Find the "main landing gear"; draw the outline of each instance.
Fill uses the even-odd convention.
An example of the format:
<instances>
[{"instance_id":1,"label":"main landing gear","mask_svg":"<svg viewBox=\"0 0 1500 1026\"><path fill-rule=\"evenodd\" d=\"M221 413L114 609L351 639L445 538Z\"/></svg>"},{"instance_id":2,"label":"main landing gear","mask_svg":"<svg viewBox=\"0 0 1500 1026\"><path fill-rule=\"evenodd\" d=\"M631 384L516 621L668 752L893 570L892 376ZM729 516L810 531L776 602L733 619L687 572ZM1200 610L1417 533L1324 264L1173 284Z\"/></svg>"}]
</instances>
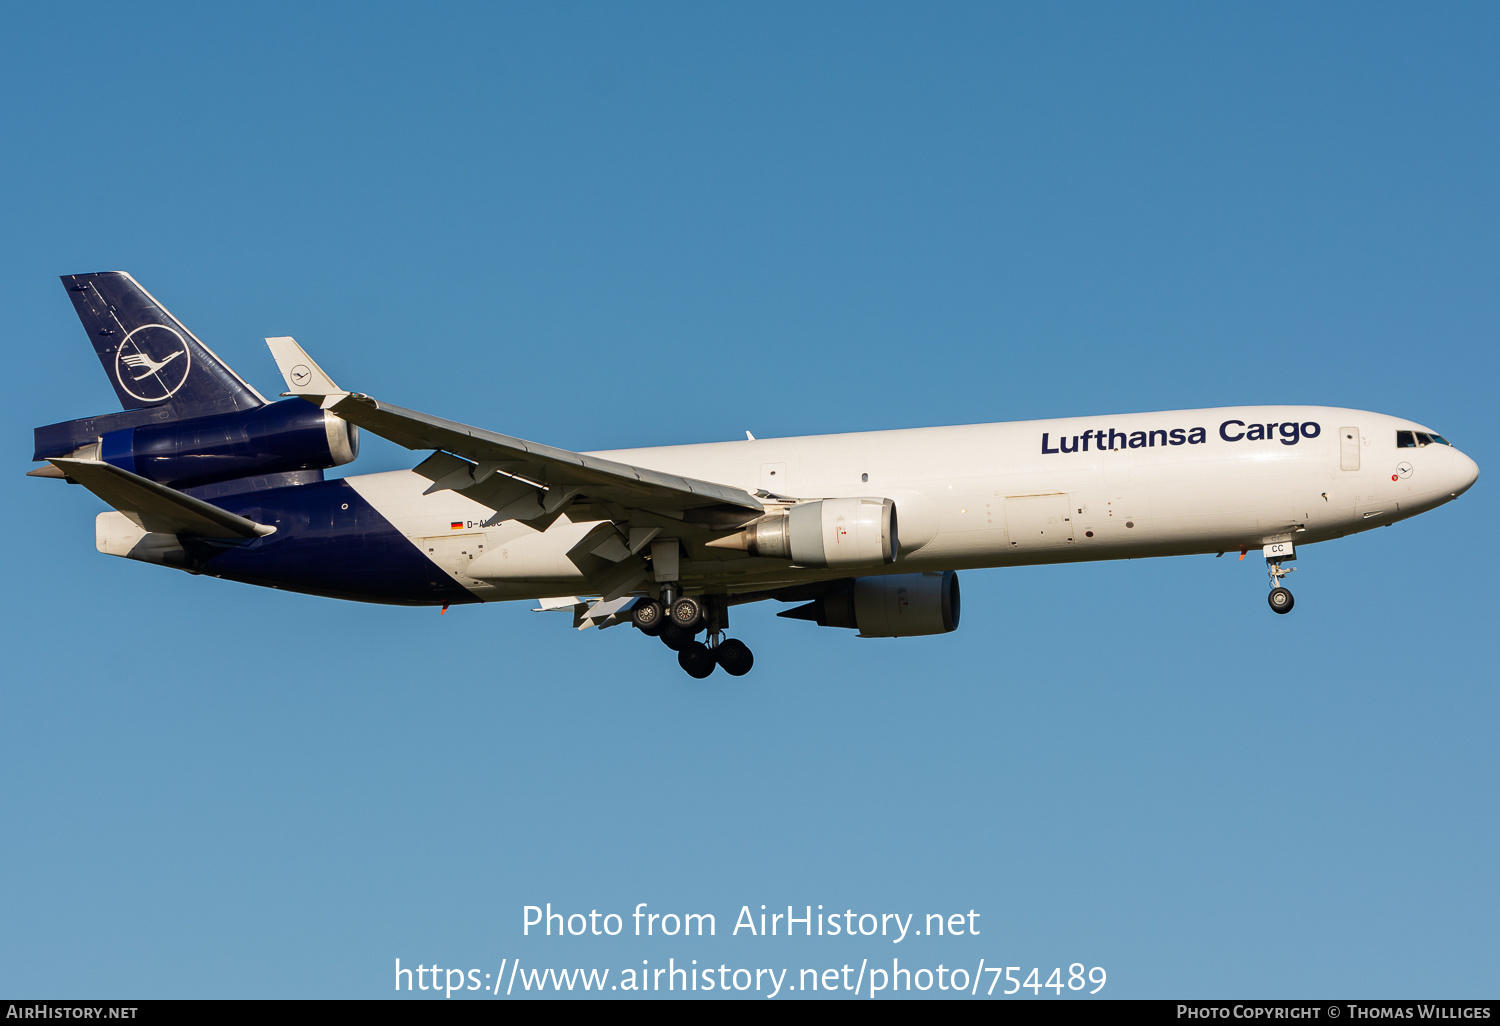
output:
<instances>
[{"instance_id":1,"label":"main landing gear","mask_svg":"<svg viewBox=\"0 0 1500 1026\"><path fill-rule=\"evenodd\" d=\"M649 601L638 604L632 612L633 625L645 635L657 637L669 648L677 652L679 665L691 676L698 679L708 678L718 666L733 676L742 676L750 671L754 660L750 648L737 639L721 638L727 623L727 605L721 596L677 597L674 601L669 590L664 596L665 601ZM696 639L698 634L707 631L707 644Z\"/></svg>"}]
</instances>

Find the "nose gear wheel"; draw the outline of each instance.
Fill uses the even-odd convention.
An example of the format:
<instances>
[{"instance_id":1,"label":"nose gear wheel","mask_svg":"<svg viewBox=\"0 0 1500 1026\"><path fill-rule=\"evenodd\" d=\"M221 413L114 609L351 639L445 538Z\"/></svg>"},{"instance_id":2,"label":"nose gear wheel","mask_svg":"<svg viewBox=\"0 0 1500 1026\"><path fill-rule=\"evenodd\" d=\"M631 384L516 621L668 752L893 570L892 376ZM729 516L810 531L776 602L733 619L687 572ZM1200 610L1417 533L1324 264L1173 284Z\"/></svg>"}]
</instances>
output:
<instances>
[{"instance_id":1,"label":"nose gear wheel","mask_svg":"<svg viewBox=\"0 0 1500 1026\"><path fill-rule=\"evenodd\" d=\"M1271 590L1268 596L1268 603L1273 611L1279 614L1287 614L1294 606L1293 594L1281 583L1284 578L1298 568L1283 568L1280 560L1267 560L1267 571L1271 586Z\"/></svg>"}]
</instances>

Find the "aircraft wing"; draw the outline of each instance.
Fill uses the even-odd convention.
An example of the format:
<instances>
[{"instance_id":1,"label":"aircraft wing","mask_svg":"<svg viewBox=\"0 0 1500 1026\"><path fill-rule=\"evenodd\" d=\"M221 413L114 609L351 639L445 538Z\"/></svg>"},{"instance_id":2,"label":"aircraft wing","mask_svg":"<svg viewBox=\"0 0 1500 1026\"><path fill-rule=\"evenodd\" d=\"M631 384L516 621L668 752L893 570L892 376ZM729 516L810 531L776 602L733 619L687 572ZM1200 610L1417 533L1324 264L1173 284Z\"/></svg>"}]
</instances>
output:
<instances>
[{"instance_id":1,"label":"aircraft wing","mask_svg":"<svg viewBox=\"0 0 1500 1026\"><path fill-rule=\"evenodd\" d=\"M491 522L512 519L543 527L574 502L605 505L622 511L638 510L698 522L747 522L765 510L761 501L743 489L659 472L532 442L388 404L362 394L337 391L330 378L288 337L268 341L291 390L287 394L301 397L362 428L412 450L438 450L415 470L435 482L429 491L452 489L497 511ZM309 390L308 383L321 385L323 389Z\"/></svg>"},{"instance_id":2,"label":"aircraft wing","mask_svg":"<svg viewBox=\"0 0 1500 1026\"><path fill-rule=\"evenodd\" d=\"M250 539L274 533L275 527L260 524L222 509L209 503L101 461L66 458L54 458L49 461L71 479L81 484L147 532L205 537Z\"/></svg>"},{"instance_id":3,"label":"aircraft wing","mask_svg":"<svg viewBox=\"0 0 1500 1026\"><path fill-rule=\"evenodd\" d=\"M558 491L593 500L662 512L726 505L758 515L764 508L760 501L741 489L667 474L535 443L409 410L357 394L349 394L328 408L338 416L410 449L434 449L461 456L477 464L474 469L456 467L444 460L429 470L448 469L476 480L486 471L498 471L514 481L518 479L531 485L544 484L548 490L545 505L558 501ZM449 475L434 480L441 484ZM468 496L472 489L460 488Z\"/></svg>"}]
</instances>

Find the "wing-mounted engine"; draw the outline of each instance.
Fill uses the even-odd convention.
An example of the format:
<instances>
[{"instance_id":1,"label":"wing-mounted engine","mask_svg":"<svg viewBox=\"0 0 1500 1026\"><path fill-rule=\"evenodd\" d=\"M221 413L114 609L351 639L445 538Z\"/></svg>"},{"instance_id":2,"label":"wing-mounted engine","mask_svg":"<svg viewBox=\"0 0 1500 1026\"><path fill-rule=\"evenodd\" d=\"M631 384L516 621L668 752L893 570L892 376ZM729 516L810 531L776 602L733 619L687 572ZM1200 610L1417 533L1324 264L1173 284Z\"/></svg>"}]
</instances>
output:
<instances>
[{"instance_id":1,"label":"wing-mounted engine","mask_svg":"<svg viewBox=\"0 0 1500 1026\"><path fill-rule=\"evenodd\" d=\"M797 565L811 567L844 567L877 566L894 562L899 552L896 507L890 498L836 498L799 503L766 516L733 535L707 542L708 547L745 550L754 556L787 560Z\"/></svg>"},{"instance_id":2,"label":"wing-mounted engine","mask_svg":"<svg viewBox=\"0 0 1500 1026\"><path fill-rule=\"evenodd\" d=\"M862 637L905 637L941 634L957 630L960 618L960 590L956 571L936 572L863 577L843 582L810 603L779 613L781 617L810 620L821 626L857 629Z\"/></svg>"}]
</instances>

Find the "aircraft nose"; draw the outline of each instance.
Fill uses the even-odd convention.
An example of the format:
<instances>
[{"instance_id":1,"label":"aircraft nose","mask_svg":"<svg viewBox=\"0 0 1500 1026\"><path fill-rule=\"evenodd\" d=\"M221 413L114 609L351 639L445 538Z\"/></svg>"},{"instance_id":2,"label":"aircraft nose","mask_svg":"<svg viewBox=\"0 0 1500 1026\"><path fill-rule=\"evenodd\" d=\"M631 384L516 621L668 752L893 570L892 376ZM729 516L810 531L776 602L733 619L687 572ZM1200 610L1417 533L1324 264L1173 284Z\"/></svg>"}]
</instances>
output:
<instances>
[{"instance_id":1,"label":"aircraft nose","mask_svg":"<svg viewBox=\"0 0 1500 1026\"><path fill-rule=\"evenodd\" d=\"M1459 465L1454 474L1455 479L1454 496L1462 494L1475 484L1479 475L1479 469L1477 464L1473 459L1462 453L1457 453L1460 458Z\"/></svg>"}]
</instances>

